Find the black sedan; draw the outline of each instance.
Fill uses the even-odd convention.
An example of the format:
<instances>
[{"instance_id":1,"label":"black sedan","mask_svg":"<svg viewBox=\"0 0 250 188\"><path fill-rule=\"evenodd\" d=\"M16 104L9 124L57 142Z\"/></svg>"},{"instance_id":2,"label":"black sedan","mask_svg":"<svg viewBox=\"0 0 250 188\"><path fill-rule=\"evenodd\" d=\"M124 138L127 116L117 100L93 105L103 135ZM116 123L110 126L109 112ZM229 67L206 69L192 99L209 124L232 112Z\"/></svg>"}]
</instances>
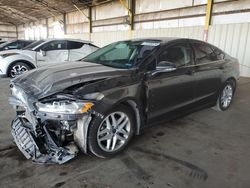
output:
<instances>
[{"instance_id":1,"label":"black sedan","mask_svg":"<svg viewBox=\"0 0 250 188\"><path fill-rule=\"evenodd\" d=\"M79 149L85 153L89 151L100 157L111 157L124 149L134 135L139 135L143 128L202 108L215 106L218 110L223 111L229 108L236 88L236 83L239 76L239 61L212 45L198 40L171 38L155 38L153 39L141 39L116 42L100 49L80 61L36 69L18 77L11 82L12 95L9 100L12 105L17 108L17 115L12 124L12 134L17 145L26 157L38 162L63 163L75 157Z\"/></svg>"}]
</instances>

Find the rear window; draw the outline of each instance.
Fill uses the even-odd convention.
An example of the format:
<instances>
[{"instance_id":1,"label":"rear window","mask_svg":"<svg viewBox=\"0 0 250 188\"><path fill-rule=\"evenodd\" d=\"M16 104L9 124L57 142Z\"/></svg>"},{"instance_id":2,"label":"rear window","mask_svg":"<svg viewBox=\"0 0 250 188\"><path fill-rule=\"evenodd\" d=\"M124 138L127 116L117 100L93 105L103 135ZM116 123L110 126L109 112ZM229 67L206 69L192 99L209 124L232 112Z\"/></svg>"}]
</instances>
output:
<instances>
[{"instance_id":1,"label":"rear window","mask_svg":"<svg viewBox=\"0 0 250 188\"><path fill-rule=\"evenodd\" d=\"M84 44L85 43L73 41L68 41L68 48L69 50L74 49L80 49Z\"/></svg>"},{"instance_id":2,"label":"rear window","mask_svg":"<svg viewBox=\"0 0 250 188\"><path fill-rule=\"evenodd\" d=\"M215 47L212 47L217 59L217 60L221 60L225 58L225 53L221 50Z\"/></svg>"},{"instance_id":3,"label":"rear window","mask_svg":"<svg viewBox=\"0 0 250 188\"><path fill-rule=\"evenodd\" d=\"M204 64L212 62L217 60L216 56L211 46L201 43L193 43L195 54L196 63L199 64Z\"/></svg>"}]
</instances>

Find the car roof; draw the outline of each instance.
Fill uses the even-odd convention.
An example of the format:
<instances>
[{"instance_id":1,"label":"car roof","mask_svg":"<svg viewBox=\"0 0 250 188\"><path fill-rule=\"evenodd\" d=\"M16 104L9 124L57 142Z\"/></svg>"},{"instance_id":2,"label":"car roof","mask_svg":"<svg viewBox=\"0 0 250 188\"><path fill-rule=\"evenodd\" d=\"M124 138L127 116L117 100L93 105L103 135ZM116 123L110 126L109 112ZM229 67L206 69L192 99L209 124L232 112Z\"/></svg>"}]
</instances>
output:
<instances>
[{"instance_id":1,"label":"car roof","mask_svg":"<svg viewBox=\"0 0 250 188\"><path fill-rule=\"evenodd\" d=\"M164 42L165 41L169 41L178 39L182 39L181 38L171 37L146 37L148 38L144 38L132 39L132 41L143 41L147 40L145 41L150 40L156 40Z\"/></svg>"},{"instance_id":2,"label":"car roof","mask_svg":"<svg viewBox=\"0 0 250 188\"><path fill-rule=\"evenodd\" d=\"M184 40L188 39L193 42L195 41L196 42L200 42L204 43L204 41L195 39L184 38L174 37L150 37L148 38L140 38L128 40L124 40L127 41L136 41L140 42L151 41L158 41L163 44L165 44L169 42L172 42L180 40Z\"/></svg>"},{"instance_id":3,"label":"car roof","mask_svg":"<svg viewBox=\"0 0 250 188\"><path fill-rule=\"evenodd\" d=\"M16 40L19 41L35 41L37 40L32 40L20 39Z\"/></svg>"},{"instance_id":4,"label":"car roof","mask_svg":"<svg viewBox=\"0 0 250 188\"><path fill-rule=\"evenodd\" d=\"M7 43L5 44L14 42L19 41L25 41L30 42L28 41L33 42L36 40L32 40L18 39L10 39L12 40L5 41L3 41ZM0 41L0 42L4 42L2 41Z\"/></svg>"},{"instance_id":5,"label":"car roof","mask_svg":"<svg viewBox=\"0 0 250 188\"><path fill-rule=\"evenodd\" d=\"M149 38L140 38L128 40L124 40L127 41L132 41L139 42L154 41L159 41L161 43L166 43L172 41L184 39L184 38L168 37L151 37Z\"/></svg>"},{"instance_id":6,"label":"car roof","mask_svg":"<svg viewBox=\"0 0 250 188\"><path fill-rule=\"evenodd\" d=\"M88 43L93 43L90 41L78 39L63 38L51 38L49 39L44 39L45 42L59 40L64 40L77 42Z\"/></svg>"}]
</instances>

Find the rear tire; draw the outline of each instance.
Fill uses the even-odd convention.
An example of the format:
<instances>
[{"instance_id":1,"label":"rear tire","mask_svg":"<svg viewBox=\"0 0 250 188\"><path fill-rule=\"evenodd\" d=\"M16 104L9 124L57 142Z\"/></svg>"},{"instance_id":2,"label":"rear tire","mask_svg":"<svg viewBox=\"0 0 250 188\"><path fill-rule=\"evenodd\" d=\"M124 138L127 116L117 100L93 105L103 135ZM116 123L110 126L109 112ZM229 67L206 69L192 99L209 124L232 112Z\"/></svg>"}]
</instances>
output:
<instances>
[{"instance_id":1,"label":"rear tire","mask_svg":"<svg viewBox=\"0 0 250 188\"><path fill-rule=\"evenodd\" d=\"M229 81L226 81L221 91L220 92L215 108L215 109L219 111L223 111L227 110L230 106L232 102L235 90L236 85L235 81L231 80L227 80Z\"/></svg>"},{"instance_id":2,"label":"rear tire","mask_svg":"<svg viewBox=\"0 0 250 188\"><path fill-rule=\"evenodd\" d=\"M124 105L120 105L107 113L103 119L96 117L93 119L89 127L88 138L88 146L91 152L95 155L99 157L104 158L111 157L123 151L130 141L134 134L135 120L134 116L131 112L130 108Z\"/></svg>"},{"instance_id":3,"label":"rear tire","mask_svg":"<svg viewBox=\"0 0 250 188\"><path fill-rule=\"evenodd\" d=\"M17 62L15 63L9 67L8 76L11 78L15 78L15 77L24 73L32 69L31 68L27 63L19 62Z\"/></svg>"}]
</instances>

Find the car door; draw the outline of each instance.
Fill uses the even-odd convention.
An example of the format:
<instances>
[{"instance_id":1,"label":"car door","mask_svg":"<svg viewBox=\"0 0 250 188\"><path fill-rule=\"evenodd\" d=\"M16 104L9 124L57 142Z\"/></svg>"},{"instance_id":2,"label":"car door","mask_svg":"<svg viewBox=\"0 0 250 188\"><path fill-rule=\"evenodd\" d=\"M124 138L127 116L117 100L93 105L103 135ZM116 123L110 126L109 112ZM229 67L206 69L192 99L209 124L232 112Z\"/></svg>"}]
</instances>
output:
<instances>
[{"instance_id":1,"label":"car door","mask_svg":"<svg viewBox=\"0 0 250 188\"><path fill-rule=\"evenodd\" d=\"M69 61L73 61L81 59L86 55L84 50L80 49L86 44L82 42L72 41L68 41L69 58Z\"/></svg>"},{"instance_id":2,"label":"car door","mask_svg":"<svg viewBox=\"0 0 250 188\"><path fill-rule=\"evenodd\" d=\"M37 66L39 67L47 65L55 64L64 62L68 61L69 53L67 47L67 41L63 40L56 40L46 43L36 50L36 54Z\"/></svg>"},{"instance_id":3,"label":"car door","mask_svg":"<svg viewBox=\"0 0 250 188\"><path fill-rule=\"evenodd\" d=\"M185 106L192 103L194 99L194 92L195 79L193 75L194 66L193 61L192 50L189 44L184 39L183 42L176 43L169 46L161 47L163 48L157 57L156 64L161 64L161 62L170 62L176 64L176 70L169 72L163 72L155 73L154 69L152 72L155 74L149 76L146 83L148 90L148 115L149 123L153 121L157 118L161 117L165 115L169 112Z\"/></svg>"},{"instance_id":4,"label":"car door","mask_svg":"<svg viewBox=\"0 0 250 188\"><path fill-rule=\"evenodd\" d=\"M205 103L209 102L213 102L217 97L217 92L218 92L221 85L221 77L222 79L224 61L222 52L220 55L219 53L215 51L214 47L206 43L202 42L191 42L192 47L193 45L194 50L195 62L196 66L195 70L196 86L195 84L196 90L195 96L196 100L196 101L200 101Z\"/></svg>"}]
</instances>

